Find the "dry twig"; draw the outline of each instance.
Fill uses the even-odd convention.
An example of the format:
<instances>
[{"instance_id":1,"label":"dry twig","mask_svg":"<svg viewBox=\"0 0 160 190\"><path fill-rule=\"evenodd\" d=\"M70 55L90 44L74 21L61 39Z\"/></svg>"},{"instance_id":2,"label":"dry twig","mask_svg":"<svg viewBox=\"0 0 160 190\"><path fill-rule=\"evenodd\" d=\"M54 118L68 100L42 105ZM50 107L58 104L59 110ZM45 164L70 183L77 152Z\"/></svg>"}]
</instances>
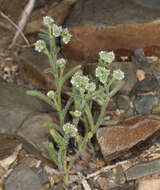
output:
<instances>
[{"instance_id":1,"label":"dry twig","mask_svg":"<svg viewBox=\"0 0 160 190\"><path fill-rule=\"evenodd\" d=\"M9 45L9 49L13 47L15 44L18 37L20 33L24 28L26 24L27 20L27 19L32 11L34 7L35 0L29 0L29 1L24 10L22 13L22 16L20 21L18 25L19 29L16 33L13 39L11 44Z\"/></svg>"},{"instance_id":2,"label":"dry twig","mask_svg":"<svg viewBox=\"0 0 160 190\"><path fill-rule=\"evenodd\" d=\"M125 161L119 162L113 165L111 165L104 167L97 171L91 174L88 174L86 178L84 179L87 179L98 176L99 175L102 173L103 173L111 169L114 169L112 168L119 166L117 165L121 165L124 164L128 162L126 159Z\"/></svg>"},{"instance_id":3,"label":"dry twig","mask_svg":"<svg viewBox=\"0 0 160 190\"><path fill-rule=\"evenodd\" d=\"M19 32L23 38L29 48L30 46L29 42L23 33L17 25L6 15L2 12L0 11L1 16L7 20L8 20L10 24L12 24Z\"/></svg>"}]
</instances>

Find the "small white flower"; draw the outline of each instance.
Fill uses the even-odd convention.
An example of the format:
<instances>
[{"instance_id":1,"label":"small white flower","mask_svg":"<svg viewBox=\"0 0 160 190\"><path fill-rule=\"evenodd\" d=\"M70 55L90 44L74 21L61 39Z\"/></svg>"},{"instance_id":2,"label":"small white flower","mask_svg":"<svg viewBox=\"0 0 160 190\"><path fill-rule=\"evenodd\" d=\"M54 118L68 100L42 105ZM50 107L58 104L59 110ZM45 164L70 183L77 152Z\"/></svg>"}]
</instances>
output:
<instances>
[{"instance_id":1,"label":"small white flower","mask_svg":"<svg viewBox=\"0 0 160 190\"><path fill-rule=\"evenodd\" d=\"M66 60L62 58L60 59L59 60L58 58L57 63L60 68L64 68L64 67L66 64Z\"/></svg>"},{"instance_id":2,"label":"small white flower","mask_svg":"<svg viewBox=\"0 0 160 190\"><path fill-rule=\"evenodd\" d=\"M52 30L53 34L55 37L59 37L60 36L62 31L62 27L60 26L55 25L57 24L53 24Z\"/></svg>"},{"instance_id":3,"label":"small white flower","mask_svg":"<svg viewBox=\"0 0 160 190\"><path fill-rule=\"evenodd\" d=\"M109 74L110 74L110 70L109 70L104 67L98 66L96 69L96 77L99 78L100 82L102 82L104 84L107 82Z\"/></svg>"},{"instance_id":4,"label":"small white flower","mask_svg":"<svg viewBox=\"0 0 160 190\"><path fill-rule=\"evenodd\" d=\"M67 28L65 28L62 33L62 37L64 37L62 39L65 44L69 44L68 43L70 40L72 36L69 32Z\"/></svg>"},{"instance_id":5,"label":"small white flower","mask_svg":"<svg viewBox=\"0 0 160 190\"><path fill-rule=\"evenodd\" d=\"M63 129L65 133L66 134L70 136L71 137L75 137L77 133L77 129L73 124L67 123L63 125Z\"/></svg>"},{"instance_id":6,"label":"small white flower","mask_svg":"<svg viewBox=\"0 0 160 190\"><path fill-rule=\"evenodd\" d=\"M35 50L39 52L43 52L46 48L46 44L45 44L44 40L38 40L35 44Z\"/></svg>"},{"instance_id":7,"label":"small white flower","mask_svg":"<svg viewBox=\"0 0 160 190\"><path fill-rule=\"evenodd\" d=\"M96 86L94 82L90 82L92 83L88 83L86 86L86 90L88 90L90 92L94 92L96 88Z\"/></svg>"},{"instance_id":8,"label":"small white flower","mask_svg":"<svg viewBox=\"0 0 160 190\"><path fill-rule=\"evenodd\" d=\"M50 90L47 94L47 96L53 99L55 98L55 92L51 90L51 92Z\"/></svg>"},{"instance_id":9,"label":"small white flower","mask_svg":"<svg viewBox=\"0 0 160 190\"><path fill-rule=\"evenodd\" d=\"M99 53L100 59L108 63L111 63L115 58L114 52L112 51L110 52L102 51L100 52Z\"/></svg>"},{"instance_id":10,"label":"small white flower","mask_svg":"<svg viewBox=\"0 0 160 190\"><path fill-rule=\"evenodd\" d=\"M43 18L43 24L46 26L53 26L51 25L55 22L54 21L50 16L46 16L44 17Z\"/></svg>"},{"instance_id":11,"label":"small white flower","mask_svg":"<svg viewBox=\"0 0 160 190\"><path fill-rule=\"evenodd\" d=\"M74 116L76 117L80 117L81 116L81 112L77 110L74 112Z\"/></svg>"},{"instance_id":12,"label":"small white flower","mask_svg":"<svg viewBox=\"0 0 160 190\"><path fill-rule=\"evenodd\" d=\"M114 71L113 72L113 78L115 78L117 80L122 80L124 77L124 72L119 69Z\"/></svg>"},{"instance_id":13,"label":"small white flower","mask_svg":"<svg viewBox=\"0 0 160 190\"><path fill-rule=\"evenodd\" d=\"M82 75L76 74L72 77L71 82L74 87L79 88L85 89L88 84L89 80L88 77Z\"/></svg>"}]
</instances>

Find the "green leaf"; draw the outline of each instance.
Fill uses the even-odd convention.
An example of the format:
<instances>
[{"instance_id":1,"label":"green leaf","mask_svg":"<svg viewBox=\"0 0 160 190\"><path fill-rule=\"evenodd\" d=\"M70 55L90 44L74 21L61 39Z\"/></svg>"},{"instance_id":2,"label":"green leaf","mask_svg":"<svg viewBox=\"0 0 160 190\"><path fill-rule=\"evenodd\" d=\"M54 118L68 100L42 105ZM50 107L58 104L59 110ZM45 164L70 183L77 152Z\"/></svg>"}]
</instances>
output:
<instances>
[{"instance_id":1,"label":"green leaf","mask_svg":"<svg viewBox=\"0 0 160 190\"><path fill-rule=\"evenodd\" d=\"M118 85L115 87L114 88L109 94L110 97L114 96L122 87L124 85L124 81L120 81Z\"/></svg>"},{"instance_id":2,"label":"green leaf","mask_svg":"<svg viewBox=\"0 0 160 190\"><path fill-rule=\"evenodd\" d=\"M64 139L63 138L56 130L52 129L50 130L50 134L51 134L53 138L56 142L58 145L59 146L63 146L64 143Z\"/></svg>"},{"instance_id":3,"label":"green leaf","mask_svg":"<svg viewBox=\"0 0 160 190\"><path fill-rule=\"evenodd\" d=\"M70 107L73 102L73 97L70 97L67 102L67 104L66 104L64 109L63 110L63 117L64 119Z\"/></svg>"},{"instance_id":4,"label":"green leaf","mask_svg":"<svg viewBox=\"0 0 160 190\"><path fill-rule=\"evenodd\" d=\"M64 82L70 77L78 70L81 69L81 65L79 65L75 67L65 74L62 80L62 86Z\"/></svg>"},{"instance_id":5,"label":"green leaf","mask_svg":"<svg viewBox=\"0 0 160 190\"><path fill-rule=\"evenodd\" d=\"M45 128L46 127L50 127L55 129L61 133L62 134L64 134L64 132L60 126L55 123L45 122L47 123L44 123Z\"/></svg>"},{"instance_id":6,"label":"green leaf","mask_svg":"<svg viewBox=\"0 0 160 190\"><path fill-rule=\"evenodd\" d=\"M85 106L85 112L87 116L89 123L91 127L91 131L94 132L95 131L95 127L93 119L92 114L88 105L87 103Z\"/></svg>"},{"instance_id":7,"label":"green leaf","mask_svg":"<svg viewBox=\"0 0 160 190\"><path fill-rule=\"evenodd\" d=\"M55 105L51 100L51 99L42 93L38 91L34 90L27 90L26 94L27 92L27 96L28 95L34 96L39 98L40 99L44 101L50 105L55 109L56 109Z\"/></svg>"},{"instance_id":8,"label":"green leaf","mask_svg":"<svg viewBox=\"0 0 160 190\"><path fill-rule=\"evenodd\" d=\"M38 34L39 38L40 38L44 40L49 41L49 37L48 33L42 34L40 34L42 33Z\"/></svg>"},{"instance_id":9,"label":"green leaf","mask_svg":"<svg viewBox=\"0 0 160 190\"><path fill-rule=\"evenodd\" d=\"M98 90L94 93L86 96L85 99L88 100L89 100L93 97L99 96L98 95L103 93L106 89L104 88L102 88Z\"/></svg>"},{"instance_id":10,"label":"green leaf","mask_svg":"<svg viewBox=\"0 0 160 190\"><path fill-rule=\"evenodd\" d=\"M40 29L41 32L45 34L49 35L49 34L48 30Z\"/></svg>"},{"instance_id":11,"label":"green leaf","mask_svg":"<svg viewBox=\"0 0 160 190\"><path fill-rule=\"evenodd\" d=\"M118 121L113 120L105 121L105 119L101 125L106 125L104 126L109 125L114 125L118 123Z\"/></svg>"},{"instance_id":12,"label":"green leaf","mask_svg":"<svg viewBox=\"0 0 160 190\"><path fill-rule=\"evenodd\" d=\"M56 151L54 146L53 143L49 143L48 146L49 153L52 160L54 160L57 166L58 166L58 152Z\"/></svg>"},{"instance_id":13,"label":"green leaf","mask_svg":"<svg viewBox=\"0 0 160 190\"><path fill-rule=\"evenodd\" d=\"M52 73L54 75L53 69L52 68L48 68L43 71L46 73Z\"/></svg>"}]
</instances>

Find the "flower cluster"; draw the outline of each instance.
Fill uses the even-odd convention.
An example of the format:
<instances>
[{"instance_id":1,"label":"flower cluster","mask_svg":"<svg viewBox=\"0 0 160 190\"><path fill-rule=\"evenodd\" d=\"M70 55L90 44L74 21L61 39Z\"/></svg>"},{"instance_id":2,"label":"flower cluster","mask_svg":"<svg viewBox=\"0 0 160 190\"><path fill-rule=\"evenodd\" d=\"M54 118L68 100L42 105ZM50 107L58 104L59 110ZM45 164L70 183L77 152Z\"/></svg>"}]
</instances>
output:
<instances>
[{"instance_id":1,"label":"flower cluster","mask_svg":"<svg viewBox=\"0 0 160 190\"><path fill-rule=\"evenodd\" d=\"M55 92L51 90L51 92L50 90L47 94L47 96L53 99L54 100L56 96Z\"/></svg>"},{"instance_id":2,"label":"flower cluster","mask_svg":"<svg viewBox=\"0 0 160 190\"><path fill-rule=\"evenodd\" d=\"M57 60L57 64L60 68L64 68L66 64L66 60L62 58Z\"/></svg>"},{"instance_id":3,"label":"flower cluster","mask_svg":"<svg viewBox=\"0 0 160 190\"><path fill-rule=\"evenodd\" d=\"M115 58L114 52L113 51L109 52L104 51L100 51L99 53L100 59L104 61L104 62L111 63Z\"/></svg>"},{"instance_id":4,"label":"flower cluster","mask_svg":"<svg viewBox=\"0 0 160 190\"><path fill-rule=\"evenodd\" d=\"M51 17L47 16L46 16L44 17L43 18L43 24L46 26L52 26L54 22L54 21Z\"/></svg>"},{"instance_id":5,"label":"flower cluster","mask_svg":"<svg viewBox=\"0 0 160 190\"><path fill-rule=\"evenodd\" d=\"M45 44L44 40L38 40L35 44L35 50L39 52L43 52L46 48L46 44Z\"/></svg>"},{"instance_id":6,"label":"flower cluster","mask_svg":"<svg viewBox=\"0 0 160 190\"><path fill-rule=\"evenodd\" d=\"M60 26L55 25L57 24L53 24L52 30L53 34L55 37L59 37L61 35L62 31L62 27Z\"/></svg>"},{"instance_id":7,"label":"flower cluster","mask_svg":"<svg viewBox=\"0 0 160 190\"><path fill-rule=\"evenodd\" d=\"M93 82L91 82L86 85L86 90L89 92L94 92L96 89L96 84Z\"/></svg>"},{"instance_id":8,"label":"flower cluster","mask_svg":"<svg viewBox=\"0 0 160 190\"><path fill-rule=\"evenodd\" d=\"M75 117L80 117L81 115L81 111L75 110L73 114L74 114Z\"/></svg>"},{"instance_id":9,"label":"flower cluster","mask_svg":"<svg viewBox=\"0 0 160 190\"><path fill-rule=\"evenodd\" d=\"M81 73L78 72L74 74L71 80L72 85L78 89L83 95L85 91L85 90L89 92L94 92L96 88L96 84L93 82L89 82L89 78L88 77L81 74Z\"/></svg>"},{"instance_id":10,"label":"flower cluster","mask_svg":"<svg viewBox=\"0 0 160 190\"><path fill-rule=\"evenodd\" d=\"M63 129L66 135L71 137L75 137L77 133L77 129L73 124L67 123L63 125Z\"/></svg>"},{"instance_id":11,"label":"flower cluster","mask_svg":"<svg viewBox=\"0 0 160 190\"><path fill-rule=\"evenodd\" d=\"M124 77L124 72L122 72L119 68L118 70L114 70L113 73L113 78L117 80L122 80Z\"/></svg>"},{"instance_id":12,"label":"flower cluster","mask_svg":"<svg viewBox=\"0 0 160 190\"><path fill-rule=\"evenodd\" d=\"M96 74L95 74L98 79L99 77L100 82L102 82L104 84L107 82L109 74L110 74L110 70L109 70L104 67L98 66L96 69Z\"/></svg>"},{"instance_id":13,"label":"flower cluster","mask_svg":"<svg viewBox=\"0 0 160 190\"><path fill-rule=\"evenodd\" d=\"M65 28L62 32L61 34L63 42L66 44L69 42L72 36L69 32L67 28Z\"/></svg>"},{"instance_id":14,"label":"flower cluster","mask_svg":"<svg viewBox=\"0 0 160 190\"><path fill-rule=\"evenodd\" d=\"M52 35L55 37L59 37L61 36L64 43L67 44L70 40L72 36L69 32L67 28L63 29L62 27L55 24L53 19L51 17L47 16L43 17L43 23L46 27L47 26L52 29ZM44 41L42 40L38 40L35 44L35 50L39 52L44 52L45 48L46 50L46 45Z\"/></svg>"},{"instance_id":15,"label":"flower cluster","mask_svg":"<svg viewBox=\"0 0 160 190\"><path fill-rule=\"evenodd\" d=\"M71 80L72 85L77 88L84 88L85 89L88 84L89 80L90 79L86 76L84 76L78 72L74 74Z\"/></svg>"}]
</instances>

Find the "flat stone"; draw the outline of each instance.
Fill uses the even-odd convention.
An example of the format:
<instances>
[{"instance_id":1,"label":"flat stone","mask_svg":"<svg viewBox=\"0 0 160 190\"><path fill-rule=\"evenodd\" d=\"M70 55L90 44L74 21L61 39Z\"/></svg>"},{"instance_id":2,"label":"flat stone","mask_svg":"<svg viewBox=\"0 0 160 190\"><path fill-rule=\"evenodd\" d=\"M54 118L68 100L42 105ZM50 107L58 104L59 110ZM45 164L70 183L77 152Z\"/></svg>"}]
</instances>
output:
<instances>
[{"instance_id":1,"label":"flat stone","mask_svg":"<svg viewBox=\"0 0 160 190\"><path fill-rule=\"evenodd\" d=\"M116 54L131 55L135 49L140 48L145 48L146 55L151 54L156 54L160 55L160 36L159 38L160 25L159 21L160 13L159 9L155 9L144 7L140 5L136 2L127 0L111 0L113 1L107 0L106 1L100 0L101 1L93 0L79 0L73 8L66 22L67 27L68 27L72 34L72 39L70 43L63 46L63 51L65 56L83 60L86 59L98 59L98 53L103 50L113 50Z\"/></svg>"},{"instance_id":2,"label":"flat stone","mask_svg":"<svg viewBox=\"0 0 160 190\"><path fill-rule=\"evenodd\" d=\"M28 167L24 164L19 164L11 173L8 178L4 181L4 190L15 190L19 189L28 190L41 190L43 189L41 184L40 181L39 177Z\"/></svg>"},{"instance_id":3,"label":"flat stone","mask_svg":"<svg viewBox=\"0 0 160 190\"><path fill-rule=\"evenodd\" d=\"M158 160L155 160L145 163L138 164L130 168L125 172L127 179L128 180L134 180L142 177L151 175L160 171L160 159L156 159Z\"/></svg>"},{"instance_id":4,"label":"flat stone","mask_svg":"<svg viewBox=\"0 0 160 190\"><path fill-rule=\"evenodd\" d=\"M35 97L30 96L25 93L28 89L20 87L14 84L5 83L2 81L0 81L0 90L1 94L0 103L0 133L12 134L16 133L18 129L27 117L31 114L39 112L52 112L53 110L51 106Z\"/></svg>"},{"instance_id":5,"label":"flat stone","mask_svg":"<svg viewBox=\"0 0 160 190\"><path fill-rule=\"evenodd\" d=\"M50 159L50 157L47 149L47 145L49 142L50 132L50 128L45 126L44 127L44 123L58 123L58 117L56 113L49 114L45 114L41 113L42 114L35 114L33 115L24 122L22 126L19 130L17 134L18 135L27 141L27 143L32 145L36 150L41 152L44 156Z\"/></svg>"},{"instance_id":6,"label":"flat stone","mask_svg":"<svg viewBox=\"0 0 160 190\"><path fill-rule=\"evenodd\" d=\"M97 139L101 149L103 156L106 161L113 160L117 158L119 158L123 159L138 154L137 150L141 150L147 146L149 146L148 142L152 142L154 136L154 134L156 139L156 135L160 136L159 132L160 126L160 117L155 115L151 115L143 116L138 115L128 119L120 121L119 122L118 124L112 126L108 126L103 128L99 128L97 131ZM141 145L143 144L144 146Z\"/></svg>"}]
</instances>

